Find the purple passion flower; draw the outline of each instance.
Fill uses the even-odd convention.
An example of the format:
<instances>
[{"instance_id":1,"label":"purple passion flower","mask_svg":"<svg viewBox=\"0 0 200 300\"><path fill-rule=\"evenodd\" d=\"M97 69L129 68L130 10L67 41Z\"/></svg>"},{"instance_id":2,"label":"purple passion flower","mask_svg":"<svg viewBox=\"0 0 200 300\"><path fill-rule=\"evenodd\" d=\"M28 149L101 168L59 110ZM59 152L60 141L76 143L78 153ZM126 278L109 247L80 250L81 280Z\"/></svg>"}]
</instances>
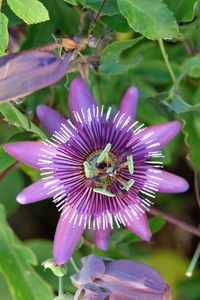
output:
<instances>
[{"instance_id":1,"label":"purple passion flower","mask_svg":"<svg viewBox=\"0 0 200 300\"><path fill-rule=\"evenodd\" d=\"M74 285L79 288L75 295L74 300L89 300L93 299L100 300L149 300L167 300L168 299L170 289L159 273L145 264L130 260L112 260L102 258L95 255L89 255L89 256L82 258L82 267L79 273L72 276L71 279Z\"/></svg>"},{"instance_id":2,"label":"purple passion flower","mask_svg":"<svg viewBox=\"0 0 200 300\"><path fill-rule=\"evenodd\" d=\"M107 249L111 230L114 223L119 227L124 226L145 240L150 240L151 234L145 212L151 204L150 198L154 198L157 191L175 193L188 190L188 184L183 178L164 171L160 169L161 163L158 159L162 156L160 149L168 143L180 130L181 124L176 121L166 123L145 128L135 120L138 92L135 87L130 87L126 92L121 102L119 110L114 117L110 107L104 114L104 107L99 108L85 82L79 76L71 82L69 93L69 107L73 123L63 117L57 112L45 105L38 105L36 114L44 126L52 135L51 139L44 142L16 142L5 145L4 149L13 156L33 167L41 170L42 179L25 188L17 197L17 201L22 204L30 203L53 197L53 201L62 213L57 226L54 242L54 256L57 264L63 264L70 258L81 235L86 228L93 228L97 247L103 250Z\"/></svg>"}]
</instances>

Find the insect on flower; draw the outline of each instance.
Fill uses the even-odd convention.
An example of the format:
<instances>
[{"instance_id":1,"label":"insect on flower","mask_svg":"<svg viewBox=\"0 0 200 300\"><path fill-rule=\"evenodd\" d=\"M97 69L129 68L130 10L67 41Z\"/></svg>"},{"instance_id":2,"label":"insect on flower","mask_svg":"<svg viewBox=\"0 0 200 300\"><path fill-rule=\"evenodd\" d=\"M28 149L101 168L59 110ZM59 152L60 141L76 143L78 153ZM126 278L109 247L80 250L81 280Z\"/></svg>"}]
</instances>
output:
<instances>
[{"instance_id":1,"label":"insect on flower","mask_svg":"<svg viewBox=\"0 0 200 300\"><path fill-rule=\"evenodd\" d=\"M41 170L42 179L24 189L17 197L18 202L25 204L53 197L53 201L61 212L60 219L58 223L54 241L54 256L57 264L64 264L72 254L81 235L86 228L93 228L97 247L103 250L107 249L111 230L115 224L119 227L123 225L145 240L150 240L151 236L146 213L156 192L167 192L171 193L183 192L188 189L188 183L180 177L162 170L162 164L159 159L162 158L161 148L165 146L181 129L181 125L177 120L145 128L143 124L139 124L135 119L138 96L138 89L132 86L127 90L121 102L118 113L113 116L111 108L104 112L104 107L98 107L86 84L81 78L77 77L71 82L69 90L69 108L73 123L62 116L44 104L37 107L37 115L44 126L52 135L51 139L44 142L17 142L5 145L4 149L18 159L36 168Z\"/></svg>"}]
</instances>

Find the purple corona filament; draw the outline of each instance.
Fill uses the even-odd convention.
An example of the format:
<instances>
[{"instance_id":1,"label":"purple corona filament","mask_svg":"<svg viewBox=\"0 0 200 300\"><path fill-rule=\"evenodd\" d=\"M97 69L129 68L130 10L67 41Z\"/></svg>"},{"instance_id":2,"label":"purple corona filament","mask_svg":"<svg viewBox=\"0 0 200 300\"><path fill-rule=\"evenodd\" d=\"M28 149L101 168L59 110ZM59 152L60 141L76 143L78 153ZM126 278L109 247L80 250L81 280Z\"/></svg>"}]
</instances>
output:
<instances>
[{"instance_id":1,"label":"purple corona filament","mask_svg":"<svg viewBox=\"0 0 200 300\"><path fill-rule=\"evenodd\" d=\"M22 204L26 204L46 199L51 197L61 214L57 227L54 242L54 256L57 264L63 264L70 258L83 231L88 228L93 228L96 246L103 250L107 250L111 230L115 224L119 227L123 225L145 240L150 241L151 234L146 214L157 192L177 193L187 191L188 183L182 178L162 170L162 156L161 149L181 130L181 125L177 120L145 128L143 124L139 124L135 119L138 96L138 90L134 87L130 87L126 92L121 102L119 110L115 116L110 107L104 114L104 107L98 107L85 82L79 76L71 82L69 92L69 107L73 123L62 116L57 112L45 105L37 106L37 115L44 126L51 134L51 138L43 142L16 142L5 145L4 149L18 159L41 171L42 179L25 188L17 197L17 201Z\"/></svg>"}]
</instances>

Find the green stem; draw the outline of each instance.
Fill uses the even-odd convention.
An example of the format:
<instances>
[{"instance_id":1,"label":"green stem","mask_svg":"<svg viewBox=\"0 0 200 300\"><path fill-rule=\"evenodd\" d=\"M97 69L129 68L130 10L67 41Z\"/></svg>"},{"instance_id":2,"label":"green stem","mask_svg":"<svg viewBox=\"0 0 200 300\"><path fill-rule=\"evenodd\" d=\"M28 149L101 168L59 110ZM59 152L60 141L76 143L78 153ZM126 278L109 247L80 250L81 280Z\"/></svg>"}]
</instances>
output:
<instances>
[{"instance_id":1,"label":"green stem","mask_svg":"<svg viewBox=\"0 0 200 300\"><path fill-rule=\"evenodd\" d=\"M173 70L169 60L168 58L168 54L166 52L163 41L162 39L158 39L158 41L163 57L167 68L172 80L174 84L176 89L178 88L178 86L177 82L176 77Z\"/></svg>"},{"instance_id":2,"label":"green stem","mask_svg":"<svg viewBox=\"0 0 200 300\"><path fill-rule=\"evenodd\" d=\"M186 272L186 276L191 277L193 273L193 271L197 263L200 256L200 241L196 249L192 259L188 268Z\"/></svg>"},{"instance_id":3,"label":"green stem","mask_svg":"<svg viewBox=\"0 0 200 300\"><path fill-rule=\"evenodd\" d=\"M74 269L77 273L80 271L75 262L72 256L70 259L70 261Z\"/></svg>"},{"instance_id":4,"label":"green stem","mask_svg":"<svg viewBox=\"0 0 200 300\"><path fill-rule=\"evenodd\" d=\"M3 0L0 0L0 11L1 9Z\"/></svg>"},{"instance_id":5,"label":"green stem","mask_svg":"<svg viewBox=\"0 0 200 300\"><path fill-rule=\"evenodd\" d=\"M61 277L63 276L59 277L59 286L58 295L58 299L60 299L61 300L64 294L63 291L63 277Z\"/></svg>"}]
</instances>

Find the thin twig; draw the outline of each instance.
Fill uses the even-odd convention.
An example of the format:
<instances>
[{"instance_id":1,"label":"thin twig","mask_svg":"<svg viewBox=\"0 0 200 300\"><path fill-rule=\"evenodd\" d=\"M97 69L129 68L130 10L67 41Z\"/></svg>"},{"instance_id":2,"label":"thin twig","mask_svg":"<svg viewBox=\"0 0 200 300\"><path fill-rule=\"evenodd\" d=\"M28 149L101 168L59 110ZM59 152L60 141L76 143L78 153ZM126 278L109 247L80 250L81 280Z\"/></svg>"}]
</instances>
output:
<instances>
[{"instance_id":1,"label":"thin twig","mask_svg":"<svg viewBox=\"0 0 200 300\"><path fill-rule=\"evenodd\" d=\"M185 222L173 216L168 213L162 211L155 208L151 208L150 211L151 214L155 216L159 216L163 217L166 221L188 232L199 237L200 237L200 230L192 225Z\"/></svg>"},{"instance_id":2,"label":"thin twig","mask_svg":"<svg viewBox=\"0 0 200 300\"><path fill-rule=\"evenodd\" d=\"M196 168L194 168L194 183L195 193L198 205L199 205L199 209L200 207L200 195L199 190L198 177L198 173Z\"/></svg>"},{"instance_id":3,"label":"thin twig","mask_svg":"<svg viewBox=\"0 0 200 300\"><path fill-rule=\"evenodd\" d=\"M0 180L2 180L7 174L8 173L13 169L17 167L19 163L17 160L16 162L15 162L10 166L4 170L4 171L0 173Z\"/></svg>"},{"instance_id":4,"label":"thin twig","mask_svg":"<svg viewBox=\"0 0 200 300\"><path fill-rule=\"evenodd\" d=\"M102 4L99 10L97 15L96 16L94 20L94 25L96 23L100 16L104 6L106 2L106 0L103 0Z\"/></svg>"}]
</instances>

